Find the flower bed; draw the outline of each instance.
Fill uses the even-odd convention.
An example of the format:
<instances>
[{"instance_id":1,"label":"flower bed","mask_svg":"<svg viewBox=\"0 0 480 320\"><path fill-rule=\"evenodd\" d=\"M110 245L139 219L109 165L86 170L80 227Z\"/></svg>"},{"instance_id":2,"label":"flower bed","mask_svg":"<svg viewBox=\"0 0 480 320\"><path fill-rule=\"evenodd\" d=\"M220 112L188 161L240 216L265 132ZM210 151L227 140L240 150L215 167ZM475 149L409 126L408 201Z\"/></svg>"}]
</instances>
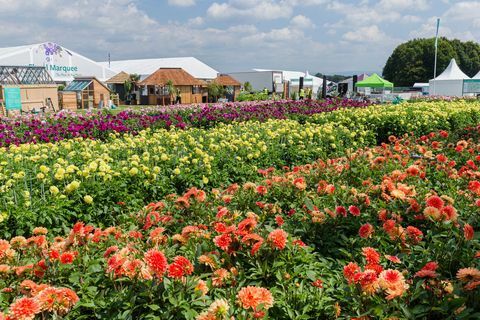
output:
<instances>
[{"instance_id":1,"label":"flower bed","mask_svg":"<svg viewBox=\"0 0 480 320\"><path fill-rule=\"evenodd\" d=\"M414 133L417 135L427 134L433 131L440 130L446 130L455 132L467 127L480 123L480 101L477 100L453 99L451 101L445 100L432 101L432 102L425 101L413 103L403 103L399 105L376 105L365 108L353 109L347 109L337 112L313 115L308 121L321 124L326 123L335 123L346 127L352 130L361 129L371 131L374 135L378 143L387 142L389 135L402 135L406 133Z\"/></svg>"},{"instance_id":2,"label":"flower bed","mask_svg":"<svg viewBox=\"0 0 480 320\"><path fill-rule=\"evenodd\" d=\"M4 118L0 124L0 147L13 144L50 142L79 137L95 139L108 139L110 133L130 133L135 134L147 128L154 129L160 129L200 127L209 128L221 123L241 122L250 120L265 121L269 119L296 119L303 120L310 115L345 108L366 107L366 103L349 100L326 100L321 102L312 100L296 101L272 101L241 103L190 105L146 108L139 110L133 109L121 112L115 115L107 112L90 113L85 115L63 112L55 115L41 116L24 116L12 119Z\"/></svg>"},{"instance_id":3,"label":"flower bed","mask_svg":"<svg viewBox=\"0 0 480 320\"><path fill-rule=\"evenodd\" d=\"M173 192L181 192L192 186L209 188L257 179L256 168L275 166L294 165L344 154L348 149L374 145L378 142L387 140L390 133L401 135L412 131L420 135L438 129L450 129L456 134L460 128L480 123L480 103L458 101L450 103L429 103L403 104L399 106L377 106L354 110L348 109L311 116L304 124L294 120L267 120L261 123L253 120L226 125L221 123L210 129L196 128L185 130L148 129L135 134L109 134L106 142L80 138L45 144L27 144L5 148L0 155L0 234L5 236L22 234L39 224L58 230L66 228L78 219L104 225L120 222L125 218L125 208L140 208L147 203Z\"/></svg>"},{"instance_id":4,"label":"flower bed","mask_svg":"<svg viewBox=\"0 0 480 320\"><path fill-rule=\"evenodd\" d=\"M363 144L368 138L364 132L354 133L332 125L302 124L292 120L270 120L264 123L252 121L228 125L220 125L211 129L170 130L144 131L134 136L112 137L111 141L103 142L80 139L66 140L53 144L26 144L19 146L11 146L0 153L0 234L21 234L39 224L58 231L69 226L78 219L101 224L109 224L121 221L125 207L138 208L171 192L181 192L191 186L217 187L235 182L243 182L257 176L256 168L274 165L288 165L313 161L318 157L339 152L358 143Z\"/></svg>"},{"instance_id":5,"label":"flower bed","mask_svg":"<svg viewBox=\"0 0 480 320\"><path fill-rule=\"evenodd\" d=\"M1 304L9 315L26 299L35 307L21 309L32 314L60 312L55 308L41 307L42 285L73 289L81 300L68 300L67 310L73 307L67 317L77 319L124 317L145 318L228 319L232 316L238 319L345 318L371 319L378 318L421 318L442 319L450 317L475 318L480 310L478 297L480 288L480 244L478 235L480 202L480 146L475 132L472 139L456 141L444 131L415 138L389 139L391 143L347 153L343 157L320 160L312 164L277 170L269 167L258 171L264 177L261 181L235 184L208 192L193 187L184 193L170 195L138 212L132 211L129 219L120 226L101 228L78 223L62 237L56 232L39 227L32 230L34 235L28 239L17 237L1 242L2 283Z\"/></svg>"}]
</instances>

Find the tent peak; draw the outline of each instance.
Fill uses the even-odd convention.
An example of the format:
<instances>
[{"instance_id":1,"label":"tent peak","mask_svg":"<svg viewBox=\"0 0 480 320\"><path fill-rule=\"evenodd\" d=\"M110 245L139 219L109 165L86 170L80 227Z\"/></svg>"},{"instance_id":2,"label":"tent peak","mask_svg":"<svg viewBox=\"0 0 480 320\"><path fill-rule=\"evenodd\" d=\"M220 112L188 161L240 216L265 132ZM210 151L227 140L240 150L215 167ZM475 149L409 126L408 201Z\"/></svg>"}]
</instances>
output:
<instances>
[{"instance_id":1,"label":"tent peak","mask_svg":"<svg viewBox=\"0 0 480 320\"><path fill-rule=\"evenodd\" d=\"M438 76L433 80L457 80L470 79L460 68L456 62L457 61L453 58L452 57L449 64L443 72Z\"/></svg>"}]
</instances>

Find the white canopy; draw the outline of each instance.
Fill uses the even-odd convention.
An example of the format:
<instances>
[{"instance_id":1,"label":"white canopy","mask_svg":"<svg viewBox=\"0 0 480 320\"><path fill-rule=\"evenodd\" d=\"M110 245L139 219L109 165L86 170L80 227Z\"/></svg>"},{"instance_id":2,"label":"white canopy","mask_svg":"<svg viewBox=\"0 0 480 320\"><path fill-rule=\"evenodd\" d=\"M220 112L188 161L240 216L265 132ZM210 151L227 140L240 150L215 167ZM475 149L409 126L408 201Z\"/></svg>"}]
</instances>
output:
<instances>
[{"instance_id":1,"label":"white canopy","mask_svg":"<svg viewBox=\"0 0 480 320\"><path fill-rule=\"evenodd\" d=\"M455 96L460 97L464 95L464 80L470 79L466 74L461 71L456 62L455 59L452 59L446 69L438 76L436 78L429 81L429 94L432 95Z\"/></svg>"},{"instance_id":2,"label":"white canopy","mask_svg":"<svg viewBox=\"0 0 480 320\"><path fill-rule=\"evenodd\" d=\"M480 71L472 78L473 79L480 79Z\"/></svg>"},{"instance_id":3,"label":"white canopy","mask_svg":"<svg viewBox=\"0 0 480 320\"><path fill-rule=\"evenodd\" d=\"M471 79L464 73L463 73L457 64L454 58L450 62L445 71L438 76L433 80L458 80Z\"/></svg>"}]
</instances>

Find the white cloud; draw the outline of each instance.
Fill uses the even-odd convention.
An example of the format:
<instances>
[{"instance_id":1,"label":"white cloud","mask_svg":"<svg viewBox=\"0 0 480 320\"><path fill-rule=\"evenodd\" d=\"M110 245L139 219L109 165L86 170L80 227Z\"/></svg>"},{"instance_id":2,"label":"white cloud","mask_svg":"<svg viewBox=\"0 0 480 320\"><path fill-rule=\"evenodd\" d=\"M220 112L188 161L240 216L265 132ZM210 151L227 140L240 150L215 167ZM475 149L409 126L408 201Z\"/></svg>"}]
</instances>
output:
<instances>
[{"instance_id":1,"label":"white cloud","mask_svg":"<svg viewBox=\"0 0 480 320\"><path fill-rule=\"evenodd\" d=\"M200 26L204 24L204 22L205 22L203 17L197 16L199 17L192 18L188 20L188 25L193 26Z\"/></svg>"},{"instance_id":2,"label":"white cloud","mask_svg":"<svg viewBox=\"0 0 480 320\"><path fill-rule=\"evenodd\" d=\"M353 42L369 42L369 43L382 41L386 38L386 34L382 31L381 31L377 25L362 27L356 30L347 32L343 35L343 39Z\"/></svg>"},{"instance_id":3,"label":"white cloud","mask_svg":"<svg viewBox=\"0 0 480 320\"><path fill-rule=\"evenodd\" d=\"M266 0L255 1L249 0L242 1L232 0L225 3L214 3L208 8L207 13L208 16L216 19L226 19L234 17L244 18L263 19L271 20L281 18L289 18L292 14L292 6L285 2L277 2Z\"/></svg>"},{"instance_id":4,"label":"white cloud","mask_svg":"<svg viewBox=\"0 0 480 320\"><path fill-rule=\"evenodd\" d=\"M307 17L303 15L298 15L294 17L293 17L290 22L292 26L297 28L306 29L315 28L315 24Z\"/></svg>"},{"instance_id":5,"label":"white cloud","mask_svg":"<svg viewBox=\"0 0 480 320\"><path fill-rule=\"evenodd\" d=\"M378 6L384 8L382 9L391 10L401 10L399 11L408 10L427 10L430 6L430 1L426 0L380 0Z\"/></svg>"},{"instance_id":6,"label":"white cloud","mask_svg":"<svg viewBox=\"0 0 480 320\"><path fill-rule=\"evenodd\" d=\"M168 4L171 5L175 6L184 7L194 6L195 4L195 0L168 0Z\"/></svg>"}]
</instances>

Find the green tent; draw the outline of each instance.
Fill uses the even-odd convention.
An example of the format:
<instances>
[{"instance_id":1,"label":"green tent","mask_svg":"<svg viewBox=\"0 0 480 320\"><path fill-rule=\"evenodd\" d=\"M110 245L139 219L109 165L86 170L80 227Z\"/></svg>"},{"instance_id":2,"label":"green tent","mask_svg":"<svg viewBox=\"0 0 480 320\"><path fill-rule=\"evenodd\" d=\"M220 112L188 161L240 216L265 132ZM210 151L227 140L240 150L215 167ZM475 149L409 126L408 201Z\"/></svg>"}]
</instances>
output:
<instances>
[{"instance_id":1,"label":"green tent","mask_svg":"<svg viewBox=\"0 0 480 320\"><path fill-rule=\"evenodd\" d=\"M393 88L394 84L380 77L378 74L375 73L363 80L356 83L356 87L361 87L380 88Z\"/></svg>"}]
</instances>

